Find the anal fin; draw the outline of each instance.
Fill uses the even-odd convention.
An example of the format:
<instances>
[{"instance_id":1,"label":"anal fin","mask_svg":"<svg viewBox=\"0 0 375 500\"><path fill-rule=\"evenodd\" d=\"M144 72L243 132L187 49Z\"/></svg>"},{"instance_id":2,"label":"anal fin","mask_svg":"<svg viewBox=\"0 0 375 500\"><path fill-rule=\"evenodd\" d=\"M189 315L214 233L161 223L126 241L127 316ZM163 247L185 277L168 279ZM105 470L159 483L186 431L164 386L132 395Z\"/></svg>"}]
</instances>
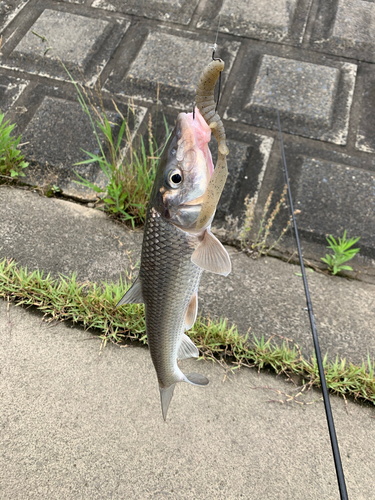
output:
<instances>
[{"instance_id":1,"label":"anal fin","mask_svg":"<svg viewBox=\"0 0 375 500\"><path fill-rule=\"evenodd\" d=\"M138 276L132 285L127 291L118 303L117 302L116 308L124 304L132 304L143 303L144 301L142 295L141 282Z\"/></svg>"},{"instance_id":2,"label":"anal fin","mask_svg":"<svg viewBox=\"0 0 375 500\"><path fill-rule=\"evenodd\" d=\"M207 229L204 234L203 240L201 242L193 253L191 259L194 264L207 271L226 276L231 272L231 262L227 251L217 238L213 235L209 229Z\"/></svg>"},{"instance_id":3,"label":"anal fin","mask_svg":"<svg viewBox=\"0 0 375 500\"><path fill-rule=\"evenodd\" d=\"M200 374L193 372L192 373L185 375L185 382L187 382L193 385L200 386L204 386L208 385L209 381L206 377Z\"/></svg>"}]
</instances>

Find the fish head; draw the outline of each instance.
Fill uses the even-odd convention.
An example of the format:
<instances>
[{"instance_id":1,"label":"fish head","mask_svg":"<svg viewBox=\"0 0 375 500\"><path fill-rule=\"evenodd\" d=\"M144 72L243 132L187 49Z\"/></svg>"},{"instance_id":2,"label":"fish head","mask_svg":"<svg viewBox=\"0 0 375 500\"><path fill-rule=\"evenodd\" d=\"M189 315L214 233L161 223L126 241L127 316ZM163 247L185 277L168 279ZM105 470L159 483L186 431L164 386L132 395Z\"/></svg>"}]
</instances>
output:
<instances>
[{"instance_id":1,"label":"fish head","mask_svg":"<svg viewBox=\"0 0 375 500\"><path fill-rule=\"evenodd\" d=\"M214 169L211 154L208 146L211 136L211 130L196 107L194 118L192 113L180 113L177 118L176 126L165 148L158 167L151 201L152 205L161 215L165 219L184 230L190 232L194 232L206 191Z\"/></svg>"}]
</instances>

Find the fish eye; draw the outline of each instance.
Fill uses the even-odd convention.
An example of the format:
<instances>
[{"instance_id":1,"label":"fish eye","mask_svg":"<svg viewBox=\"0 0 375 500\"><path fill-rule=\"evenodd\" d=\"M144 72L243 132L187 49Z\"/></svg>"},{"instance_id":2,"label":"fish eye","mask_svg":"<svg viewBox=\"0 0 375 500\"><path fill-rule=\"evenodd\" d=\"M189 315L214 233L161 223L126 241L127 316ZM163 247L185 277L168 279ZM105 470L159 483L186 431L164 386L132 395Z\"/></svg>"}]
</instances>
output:
<instances>
[{"instance_id":1,"label":"fish eye","mask_svg":"<svg viewBox=\"0 0 375 500\"><path fill-rule=\"evenodd\" d=\"M178 188L182 182L182 173L179 169L175 169L170 171L167 175L167 182L170 187L174 188Z\"/></svg>"}]
</instances>

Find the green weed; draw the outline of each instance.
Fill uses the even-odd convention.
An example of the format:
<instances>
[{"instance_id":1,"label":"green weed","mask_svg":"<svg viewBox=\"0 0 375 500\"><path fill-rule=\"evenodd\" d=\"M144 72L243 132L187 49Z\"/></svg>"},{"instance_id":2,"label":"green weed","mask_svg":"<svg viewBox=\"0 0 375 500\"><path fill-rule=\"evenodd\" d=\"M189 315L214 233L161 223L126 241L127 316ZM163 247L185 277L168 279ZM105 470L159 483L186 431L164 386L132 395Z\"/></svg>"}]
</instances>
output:
<instances>
[{"instance_id":1,"label":"green weed","mask_svg":"<svg viewBox=\"0 0 375 500\"><path fill-rule=\"evenodd\" d=\"M26 306L34 306L55 320L70 320L87 328L97 329L104 343L111 341L116 342L124 338L137 339L146 345L147 341L143 304L128 304L117 309L114 307L131 284L125 281L115 284L78 283L75 274L69 277L63 276L56 280L40 271L28 272L26 268L18 267L14 262L4 259L0 264L0 296ZM199 317L189 333L204 358L227 364L232 371L243 367L272 368L276 373L293 374L300 376L312 386L321 386L316 359L306 360L297 346L285 339L281 345L265 339L240 335L235 325L229 326L225 319L215 320ZM369 357L360 367L337 358L333 364L324 357L324 366L328 388L335 393L375 403L375 390L374 365Z\"/></svg>"},{"instance_id":2,"label":"green weed","mask_svg":"<svg viewBox=\"0 0 375 500\"><path fill-rule=\"evenodd\" d=\"M11 134L16 124L9 124L9 121L4 122L4 114L0 114L0 176L2 179L15 180L20 177L24 177L25 175L23 171L28 165L28 163L24 161L24 157L18 147L21 139L21 135L16 138L11 136Z\"/></svg>"},{"instance_id":3,"label":"green weed","mask_svg":"<svg viewBox=\"0 0 375 500\"><path fill-rule=\"evenodd\" d=\"M350 240L346 240L347 231L345 229L344 233L343 238L338 238L337 242L332 235L327 236L328 247L335 253L331 254L326 254L325 258L320 259L327 264L330 272L331 272L335 275L339 272L343 270L347 270L352 271L353 269L347 265L342 265L346 262L352 259L360 250L359 248L350 248L359 241L360 237L356 238L351 238Z\"/></svg>"}]
</instances>

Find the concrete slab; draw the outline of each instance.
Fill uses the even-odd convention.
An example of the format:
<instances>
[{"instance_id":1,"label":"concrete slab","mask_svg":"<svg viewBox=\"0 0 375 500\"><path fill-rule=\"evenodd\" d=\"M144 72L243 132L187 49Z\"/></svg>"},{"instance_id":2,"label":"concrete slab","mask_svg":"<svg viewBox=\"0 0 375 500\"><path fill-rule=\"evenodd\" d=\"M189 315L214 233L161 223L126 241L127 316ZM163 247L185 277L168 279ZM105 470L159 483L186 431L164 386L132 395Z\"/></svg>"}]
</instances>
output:
<instances>
[{"instance_id":1,"label":"concrete slab","mask_svg":"<svg viewBox=\"0 0 375 500\"><path fill-rule=\"evenodd\" d=\"M5 75L0 75L0 109L1 113L7 112L22 93L28 85L29 81L19 78L17 78Z\"/></svg>"},{"instance_id":2,"label":"concrete slab","mask_svg":"<svg viewBox=\"0 0 375 500\"><path fill-rule=\"evenodd\" d=\"M47 96L42 101L22 135L24 146L22 151L30 165L26 172L25 182L31 185L35 185L43 188L56 185L67 195L81 200L90 201L96 200L96 193L91 189L76 183L79 179L74 171L103 189L108 183L108 179L101 169L98 163L86 165L73 165L90 157L83 151L100 154L99 146L90 120L81 107L80 103ZM128 118L129 127L134 137L146 113L147 109L133 105L132 110L127 106L119 104L122 114ZM112 110L106 109L107 118L111 121L114 137L122 123L122 119L111 103L106 103ZM103 135L97 126L97 133L102 142L103 152L108 152ZM90 107L93 123L98 118Z\"/></svg>"},{"instance_id":3,"label":"concrete slab","mask_svg":"<svg viewBox=\"0 0 375 500\"><path fill-rule=\"evenodd\" d=\"M336 238L341 237L346 229L349 237L362 237L359 244L361 259L368 259L360 262L360 260L352 261L354 269L358 265L363 268L372 264L367 260L375 259L374 218L374 186L375 164L371 159L343 154L339 151L324 151L314 148L286 141L285 150L294 201L295 208L301 211L297 216L298 227L305 243L310 241L321 244L320 257L326 253L326 235L331 234ZM272 189L275 192L271 210L280 198L285 182L281 161L279 158L271 183L265 178L262 187L262 203ZM287 207L283 207L272 228L276 237L286 225L289 217L289 211Z\"/></svg>"},{"instance_id":4,"label":"concrete slab","mask_svg":"<svg viewBox=\"0 0 375 500\"><path fill-rule=\"evenodd\" d=\"M301 212L299 219L300 228L306 231L330 234L343 234L346 229L349 235L362 237L360 245L364 247L375 248L375 224L373 207L375 203L375 172L364 171L344 165L334 164L316 159L307 158L302 165L298 189L296 193L296 203Z\"/></svg>"},{"instance_id":5,"label":"concrete slab","mask_svg":"<svg viewBox=\"0 0 375 500\"><path fill-rule=\"evenodd\" d=\"M93 0L92 7L118 12L120 12L142 16L153 19L157 19L163 21L169 21L185 25L189 24L193 14L200 0L165 0L161 1L155 0L132 0L125 2L118 0Z\"/></svg>"},{"instance_id":6,"label":"concrete slab","mask_svg":"<svg viewBox=\"0 0 375 500\"><path fill-rule=\"evenodd\" d=\"M311 40L311 45L313 49L323 51L327 53L339 55L354 58L358 60L371 62L375 61L374 51L375 45L375 24L374 20L375 10L375 6L372 1L354 0L339 0L336 2L325 2L324 0L319 2L319 9L317 15Z\"/></svg>"},{"instance_id":7,"label":"concrete slab","mask_svg":"<svg viewBox=\"0 0 375 500\"><path fill-rule=\"evenodd\" d=\"M242 227L244 212L244 204L246 196L256 201L267 166L274 139L270 137L254 134L248 134L240 133L227 127L226 130L229 153L227 159L229 172L227 181L218 205L215 217L215 226L225 228L231 231L235 231L235 225L238 229ZM217 144L216 142L211 146L213 162L216 164L217 158Z\"/></svg>"},{"instance_id":8,"label":"concrete slab","mask_svg":"<svg viewBox=\"0 0 375 500\"><path fill-rule=\"evenodd\" d=\"M3 186L0 190L0 206L8 208L9 217L1 217L0 236L2 257L6 254L18 254L15 258L23 265L27 265L29 269L43 269L56 277L59 273L70 274L73 270L77 272L80 279L93 281L108 280L117 281L120 269L125 270L129 262L128 252L133 255L133 264L137 263L142 237L141 231L134 233L113 222L109 222L107 216L101 211L90 209L78 204L58 199L49 199L28 191L9 189ZM80 263L82 250L86 257L86 261L83 267ZM42 254L44 259L38 259Z\"/></svg>"},{"instance_id":9,"label":"concrete slab","mask_svg":"<svg viewBox=\"0 0 375 500\"><path fill-rule=\"evenodd\" d=\"M359 98L360 117L359 120L355 145L358 150L370 153L375 153L375 140L373 132L375 125L375 73L373 70L373 64L369 65L363 64L361 70L361 94Z\"/></svg>"},{"instance_id":10,"label":"concrete slab","mask_svg":"<svg viewBox=\"0 0 375 500\"><path fill-rule=\"evenodd\" d=\"M2 187L0 191L0 257L14 258L18 263L31 269L41 269L54 275L76 272L80 281L89 280L97 282L104 280L118 282L121 273L125 277L126 270L132 271L139 258L142 236L141 232L133 233L109 220L100 212L61 200L43 198L33 193ZM251 332L260 337L264 335L266 339L275 334L292 339L299 344L307 356L313 355L313 348L301 278L295 274L300 271L298 267L271 258L254 260L228 246L232 261L232 272L227 278L204 272L199 292L199 310L213 318L227 317L230 323L236 323L244 335L251 327ZM375 320L375 286L315 273L309 276L313 304L322 351L328 352L331 360L337 355L359 364L369 355L375 359L375 339L372 331Z\"/></svg>"},{"instance_id":11,"label":"concrete slab","mask_svg":"<svg viewBox=\"0 0 375 500\"><path fill-rule=\"evenodd\" d=\"M179 109L192 110L195 97L198 78L206 66L211 53L212 40L208 37L198 37L194 32L170 30L161 27L157 29L151 29L144 27L137 31L132 47L124 47L115 70L111 74L105 85L106 90L149 102L160 102L166 105L171 105ZM220 44L220 56L225 60L226 64L222 79L223 89L239 48L240 43L227 40Z\"/></svg>"},{"instance_id":12,"label":"concrete slab","mask_svg":"<svg viewBox=\"0 0 375 500\"><path fill-rule=\"evenodd\" d=\"M0 33L8 26L17 15L27 4L29 0L7 0L1 2L0 7Z\"/></svg>"},{"instance_id":13,"label":"concrete slab","mask_svg":"<svg viewBox=\"0 0 375 500\"><path fill-rule=\"evenodd\" d=\"M254 38L262 40L297 45L301 45L312 0L277 0L271 3L263 0L225 0L221 3L214 0L208 0L205 4L204 10L197 24L198 28L210 29L216 31L218 27L220 32L233 34L239 36Z\"/></svg>"},{"instance_id":14,"label":"concrete slab","mask_svg":"<svg viewBox=\"0 0 375 500\"><path fill-rule=\"evenodd\" d=\"M230 101L223 118L268 128L277 128L276 117L276 109L279 108L283 131L289 133L340 144L346 144L350 112L354 89L357 65L330 60L317 64L270 55L256 53L250 45L243 63L247 75L236 85L236 92L232 94Z\"/></svg>"},{"instance_id":15,"label":"concrete slab","mask_svg":"<svg viewBox=\"0 0 375 500\"><path fill-rule=\"evenodd\" d=\"M32 13L34 21L30 29L27 25L28 21L27 16L18 28L18 33L22 33L20 27L24 30L24 35L10 53L6 53L2 63L3 67L24 71L62 80L71 81L60 61L62 61L74 79L93 85L116 48L130 23L123 19L101 19L59 10L35 8Z\"/></svg>"},{"instance_id":16,"label":"concrete slab","mask_svg":"<svg viewBox=\"0 0 375 500\"><path fill-rule=\"evenodd\" d=\"M100 353L100 340L91 338L91 334L62 324L51 326L43 324L40 316L6 304L0 300L0 339L2 355L2 372L0 388L2 402L0 444L0 497L5 500L78 498L103 500L117 498L168 499L225 499L256 498L262 500L319 499L339 498L323 405L318 391L313 390L293 402L287 395L296 396L300 388L268 374L247 370L226 377L223 368L204 361L188 360L182 366L184 371L195 370L210 378L210 384L204 389L178 383L166 423L162 419L156 378L148 350L130 346L121 348L109 345ZM375 427L374 410L332 396L331 400L349 496L358 500L369 500L373 494L373 472Z\"/></svg>"}]
</instances>

